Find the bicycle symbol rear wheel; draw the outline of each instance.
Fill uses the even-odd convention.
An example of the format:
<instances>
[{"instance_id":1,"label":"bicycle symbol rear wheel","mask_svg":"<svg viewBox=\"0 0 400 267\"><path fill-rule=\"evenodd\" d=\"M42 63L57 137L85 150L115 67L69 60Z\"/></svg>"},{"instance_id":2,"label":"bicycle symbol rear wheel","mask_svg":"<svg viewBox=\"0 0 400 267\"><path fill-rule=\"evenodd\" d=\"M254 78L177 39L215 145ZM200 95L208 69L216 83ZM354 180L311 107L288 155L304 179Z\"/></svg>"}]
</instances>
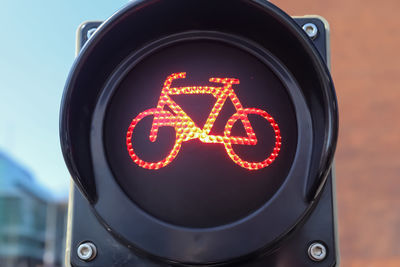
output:
<instances>
[{"instance_id":1,"label":"bicycle symbol rear wheel","mask_svg":"<svg viewBox=\"0 0 400 267\"><path fill-rule=\"evenodd\" d=\"M229 157L237 164L242 167L251 170L256 170L261 169L270 165L275 159L278 155L280 150L281 144L281 140L280 131L278 125L272 117L267 112L260 109L252 108L246 108L242 112L233 114L228 121L225 127L224 133L226 138L223 139L225 140L224 145ZM237 155L233 149L232 144L230 140L231 132L233 126L238 119L243 119L250 114L254 114L259 115L266 119L274 129L275 137L275 145L272 152L263 161L257 162L252 162L243 160Z\"/></svg>"},{"instance_id":2,"label":"bicycle symbol rear wheel","mask_svg":"<svg viewBox=\"0 0 400 267\"><path fill-rule=\"evenodd\" d=\"M164 167L174 160L178 153L181 147L181 142L178 142L178 135L175 126L176 122L176 118L169 112L164 110L160 110L156 108L152 108L142 112L133 119L128 129L126 139L126 143L129 154L133 162L143 168L155 170ZM173 147L167 156L163 159L159 161L155 162L151 162L145 161L139 158L134 149L133 144L134 133L133 132L138 123L145 117L150 116L155 116L157 115L159 116L158 123L158 127L170 126L175 128L176 138L175 143Z\"/></svg>"}]
</instances>

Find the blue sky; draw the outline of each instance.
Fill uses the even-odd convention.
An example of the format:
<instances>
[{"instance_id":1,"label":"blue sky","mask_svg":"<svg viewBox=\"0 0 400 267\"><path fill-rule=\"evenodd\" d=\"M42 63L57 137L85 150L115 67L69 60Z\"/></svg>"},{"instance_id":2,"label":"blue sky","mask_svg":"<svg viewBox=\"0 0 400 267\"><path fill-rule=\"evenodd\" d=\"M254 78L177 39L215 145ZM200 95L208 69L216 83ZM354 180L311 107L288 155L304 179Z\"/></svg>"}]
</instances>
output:
<instances>
[{"instance_id":1,"label":"blue sky","mask_svg":"<svg viewBox=\"0 0 400 267\"><path fill-rule=\"evenodd\" d=\"M67 195L69 183L69 175L64 163L59 144L59 111L63 88L70 68L74 60L75 38L76 29L81 22L89 20L104 20L129 2L125 0L101 1L88 0L82 1L74 0L64 1L44 0L38 1L24 0L20 1L0 0L0 146L0 150L5 152L33 173L38 181L46 186L57 196L62 197Z\"/></svg>"}]
</instances>

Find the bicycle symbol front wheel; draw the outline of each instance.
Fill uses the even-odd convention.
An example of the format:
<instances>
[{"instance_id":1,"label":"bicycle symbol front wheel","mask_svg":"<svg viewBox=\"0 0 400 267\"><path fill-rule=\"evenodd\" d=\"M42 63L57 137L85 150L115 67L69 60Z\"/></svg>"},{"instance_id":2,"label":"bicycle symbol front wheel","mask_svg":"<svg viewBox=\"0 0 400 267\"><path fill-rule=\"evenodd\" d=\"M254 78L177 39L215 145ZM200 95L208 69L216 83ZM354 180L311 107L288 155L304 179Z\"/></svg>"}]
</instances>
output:
<instances>
[{"instance_id":1,"label":"bicycle symbol front wheel","mask_svg":"<svg viewBox=\"0 0 400 267\"><path fill-rule=\"evenodd\" d=\"M174 160L178 153L181 147L181 142L178 142L178 137L176 129L175 130L176 119L170 112L153 108L142 112L133 119L128 129L126 139L126 143L129 154L133 162L143 168L155 170L164 167ZM173 147L167 156L161 160L156 162L150 162L140 159L134 149L133 143L134 135L134 130L140 121L147 116L158 116L157 122L159 127L169 126L174 127L176 135L176 139Z\"/></svg>"},{"instance_id":2,"label":"bicycle symbol front wheel","mask_svg":"<svg viewBox=\"0 0 400 267\"><path fill-rule=\"evenodd\" d=\"M280 131L278 125L275 121L273 117L268 114L267 112L260 109L252 108L245 108L242 112L233 114L228 121L225 127L224 133L225 135L224 141L225 148L227 152L229 157L237 164L242 167L251 170L256 170L264 168L270 165L275 159L278 155L281 147L281 140ZM232 144L230 140L231 132L233 126L238 119L244 120L249 114L254 114L259 115L266 119L274 129L275 137L275 145L272 152L263 161L255 162L246 161L242 159L237 155L233 149Z\"/></svg>"}]
</instances>

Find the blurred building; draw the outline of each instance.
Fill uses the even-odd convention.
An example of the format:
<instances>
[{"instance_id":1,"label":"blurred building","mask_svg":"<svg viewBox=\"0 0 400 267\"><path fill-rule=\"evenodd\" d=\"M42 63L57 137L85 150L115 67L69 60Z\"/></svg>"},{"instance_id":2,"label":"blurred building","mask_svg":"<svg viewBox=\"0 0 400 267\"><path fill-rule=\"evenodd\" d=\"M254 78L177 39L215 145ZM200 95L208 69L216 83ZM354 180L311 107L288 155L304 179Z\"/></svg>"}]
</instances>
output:
<instances>
[{"instance_id":1,"label":"blurred building","mask_svg":"<svg viewBox=\"0 0 400 267\"><path fill-rule=\"evenodd\" d=\"M5 154L0 152L0 267L51 266L62 266L64 249L64 242L66 219L66 203L62 202L55 202L48 191L35 182L32 175L20 165Z\"/></svg>"}]
</instances>

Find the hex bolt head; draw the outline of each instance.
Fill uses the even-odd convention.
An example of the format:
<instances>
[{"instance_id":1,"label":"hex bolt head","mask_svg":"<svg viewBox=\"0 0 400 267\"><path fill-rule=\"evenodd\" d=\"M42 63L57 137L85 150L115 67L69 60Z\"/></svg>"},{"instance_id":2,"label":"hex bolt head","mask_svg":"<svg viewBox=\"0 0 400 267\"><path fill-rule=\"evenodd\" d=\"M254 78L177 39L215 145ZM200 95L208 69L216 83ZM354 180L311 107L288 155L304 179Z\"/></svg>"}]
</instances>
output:
<instances>
[{"instance_id":1,"label":"hex bolt head","mask_svg":"<svg viewBox=\"0 0 400 267\"><path fill-rule=\"evenodd\" d=\"M96 31L98 29L96 28L92 28L88 30L87 33L87 39L90 39Z\"/></svg>"},{"instance_id":2,"label":"hex bolt head","mask_svg":"<svg viewBox=\"0 0 400 267\"><path fill-rule=\"evenodd\" d=\"M95 245L91 242L84 242L80 244L77 249L77 254L79 258L80 259L84 261L89 261L93 260L96 256L97 254L97 250Z\"/></svg>"},{"instance_id":3,"label":"hex bolt head","mask_svg":"<svg viewBox=\"0 0 400 267\"><path fill-rule=\"evenodd\" d=\"M316 261L321 261L325 259L327 255L327 250L325 246L321 243L317 242L315 242L311 244L308 249L308 254L311 260Z\"/></svg>"},{"instance_id":4,"label":"hex bolt head","mask_svg":"<svg viewBox=\"0 0 400 267\"><path fill-rule=\"evenodd\" d=\"M311 39L315 39L317 37L318 33L318 29L316 25L312 23L307 23L305 24L304 24L302 28L307 34Z\"/></svg>"}]
</instances>

